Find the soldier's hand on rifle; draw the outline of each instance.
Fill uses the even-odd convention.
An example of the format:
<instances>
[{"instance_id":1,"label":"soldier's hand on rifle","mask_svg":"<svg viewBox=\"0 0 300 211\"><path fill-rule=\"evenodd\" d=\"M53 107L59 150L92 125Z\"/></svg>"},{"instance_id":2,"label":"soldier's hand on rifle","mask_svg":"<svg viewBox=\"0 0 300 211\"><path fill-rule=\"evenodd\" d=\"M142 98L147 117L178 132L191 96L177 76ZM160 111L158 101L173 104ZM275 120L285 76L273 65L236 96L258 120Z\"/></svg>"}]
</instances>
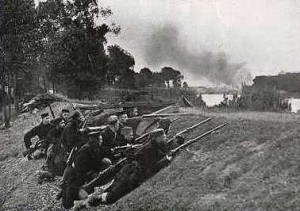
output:
<instances>
[{"instance_id":1,"label":"soldier's hand on rifle","mask_svg":"<svg viewBox=\"0 0 300 211\"><path fill-rule=\"evenodd\" d=\"M179 135L177 135L176 138L178 144L181 145L184 143L185 139L183 136Z\"/></svg>"},{"instance_id":2,"label":"soldier's hand on rifle","mask_svg":"<svg viewBox=\"0 0 300 211\"><path fill-rule=\"evenodd\" d=\"M166 159L170 161L174 158L173 157L172 155L166 155Z\"/></svg>"}]
</instances>

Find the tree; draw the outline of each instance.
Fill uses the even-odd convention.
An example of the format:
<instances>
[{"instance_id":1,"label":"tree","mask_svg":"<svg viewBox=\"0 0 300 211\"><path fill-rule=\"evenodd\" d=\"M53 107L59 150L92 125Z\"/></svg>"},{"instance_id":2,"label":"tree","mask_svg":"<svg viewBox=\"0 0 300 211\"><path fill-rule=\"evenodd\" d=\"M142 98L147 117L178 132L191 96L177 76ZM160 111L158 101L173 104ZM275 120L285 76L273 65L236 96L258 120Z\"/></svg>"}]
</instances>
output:
<instances>
[{"instance_id":1,"label":"tree","mask_svg":"<svg viewBox=\"0 0 300 211\"><path fill-rule=\"evenodd\" d=\"M140 88L143 88L153 84L153 74L151 70L149 68L145 67L141 69L139 74L136 75L136 86Z\"/></svg>"},{"instance_id":2,"label":"tree","mask_svg":"<svg viewBox=\"0 0 300 211\"><path fill-rule=\"evenodd\" d=\"M135 61L132 55L117 45L112 45L114 46L108 46L109 59L108 64L108 68L107 81L108 81L110 85L114 85L121 88L134 88L135 82L135 74L133 70L134 64L135 66Z\"/></svg>"},{"instance_id":3,"label":"tree","mask_svg":"<svg viewBox=\"0 0 300 211\"><path fill-rule=\"evenodd\" d=\"M119 29L113 25L109 26L105 24L100 25L96 25L95 21L99 16L106 17L112 14L109 9L99 9L96 0L88 0L84 1L78 0L70 1L54 0L50 0L40 6L41 16L40 22L44 27L44 39L45 43L44 47L46 51L46 64L48 76L51 81L57 83L66 93L69 97L80 98L85 97L92 98L97 91L97 89L105 84L107 69L108 57L105 52L106 34L110 32L118 33ZM43 15L43 11L47 10L48 7L52 8L49 12L49 14ZM53 32L53 35L47 36L47 31Z\"/></svg>"},{"instance_id":4,"label":"tree","mask_svg":"<svg viewBox=\"0 0 300 211\"><path fill-rule=\"evenodd\" d=\"M182 86L183 86L184 89L187 89L188 87L188 85L186 81L184 81Z\"/></svg>"},{"instance_id":5,"label":"tree","mask_svg":"<svg viewBox=\"0 0 300 211\"><path fill-rule=\"evenodd\" d=\"M177 87L181 87L181 81L183 78L180 71L176 70L175 70L171 67L163 67L161 70L162 75L166 83L168 88L170 87L170 81L172 81L174 87L179 88Z\"/></svg>"},{"instance_id":6,"label":"tree","mask_svg":"<svg viewBox=\"0 0 300 211\"><path fill-rule=\"evenodd\" d=\"M161 72L153 72L153 85L158 86L156 87L161 87L165 88L166 87L164 78Z\"/></svg>"},{"instance_id":7,"label":"tree","mask_svg":"<svg viewBox=\"0 0 300 211\"><path fill-rule=\"evenodd\" d=\"M4 48L5 65L4 66L4 79L1 87L3 92L4 100L8 107L8 114L6 118L6 124L9 124L11 113L11 103L14 102L16 111L18 111L18 105L19 99L27 92L37 90L38 85L38 81L36 77L39 74L34 74L35 69L35 65L37 61L37 48L39 44L37 35L38 29L36 19L36 14L34 2L33 0L17 0L13 1L4 1L3 6L3 20L2 22L3 26L3 30L1 30L1 35ZM5 107L3 112L7 114Z\"/></svg>"}]
</instances>

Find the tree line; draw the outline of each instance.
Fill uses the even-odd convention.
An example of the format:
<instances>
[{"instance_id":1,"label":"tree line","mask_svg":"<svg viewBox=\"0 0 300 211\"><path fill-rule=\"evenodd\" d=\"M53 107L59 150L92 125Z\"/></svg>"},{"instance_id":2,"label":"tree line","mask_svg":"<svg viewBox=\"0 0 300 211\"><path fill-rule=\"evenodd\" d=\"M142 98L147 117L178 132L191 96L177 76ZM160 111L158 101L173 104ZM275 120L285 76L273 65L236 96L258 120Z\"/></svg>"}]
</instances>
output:
<instances>
[{"instance_id":1,"label":"tree line","mask_svg":"<svg viewBox=\"0 0 300 211\"><path fill-rule=\"evenodd\" d=\"M300 73L286 73L282 74L279 74L275 76L257 76L253 81L253 86L259 87L260 86L265 86L288 92L294 93L295 92L300 92Z\"/></svg>"},{"instance_id":2,"label":"tree line","mask_svg":"<svg viewBox=\"0 0 300 211\"><path fill-rule=\"evenodd\" d=\"M183 76L181 72L170 67L164 67L158 72L154 72L147 68L141 69L139 73L134 72L135 59L129 52L117 45L107 46L107 34L120 34L121 27L114 23L109 24L104 21L112 15L111 9L101 7L96 0L67 0L48 0L35 5L34 0L19 0L7 1L1 0L1 14L0 18L1 34L1 69L1 105L14 103L18 111L18 103L30 93L35 94L44 92L49 89L61 92L72 98L78 98L84 93L89 93L90 97L101 87L109 86L118 88L133 89L143 88L149 86L168 87L172 86L178 88L182 86Z\"/></svg>"}]
</instances>

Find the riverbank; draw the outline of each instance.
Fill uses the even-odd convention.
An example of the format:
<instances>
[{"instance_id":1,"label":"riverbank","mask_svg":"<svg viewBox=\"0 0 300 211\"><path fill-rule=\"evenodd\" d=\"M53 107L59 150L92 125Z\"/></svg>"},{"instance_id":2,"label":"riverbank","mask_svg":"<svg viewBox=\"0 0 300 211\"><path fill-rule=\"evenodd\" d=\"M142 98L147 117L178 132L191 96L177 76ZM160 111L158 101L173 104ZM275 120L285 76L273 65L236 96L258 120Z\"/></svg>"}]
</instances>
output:
<instances>
[{"instance_id":1,"label":"riverbank","mask_svg":"<svg viewBox=\"0 0 300 211\"><path fill-rule=\"evenodd\" d=\"M179 154L170 165L113 205L109 206L99 206L96 210L246 210L267 210L296 210L300 202L298 186L300 186L300 129L299 124L300 116L296 114L264 112L234 112L230 113L205 111L194 109L184 109L183 112L192 112L194 116L183 116L171 127L169 136L212 115L213 120L189 134L188 138L192 138L221 123L225 122L229 124L218 132L194 144ZM60 201L56 201L54 197L56 193L60 178L52 183L38 185L35 172L42 166L43 160L24 161L21 153L24 149L23 138L24 132L39 122L39 115L41 111L36 114L23 114L14 121L11 128L0 132L1 139L0 144L0 191L6 195L6 199L2 208L4 210L61 210ZM65 103L55 103L53 108L56 115Z\"/></svg>"}]
</instances>

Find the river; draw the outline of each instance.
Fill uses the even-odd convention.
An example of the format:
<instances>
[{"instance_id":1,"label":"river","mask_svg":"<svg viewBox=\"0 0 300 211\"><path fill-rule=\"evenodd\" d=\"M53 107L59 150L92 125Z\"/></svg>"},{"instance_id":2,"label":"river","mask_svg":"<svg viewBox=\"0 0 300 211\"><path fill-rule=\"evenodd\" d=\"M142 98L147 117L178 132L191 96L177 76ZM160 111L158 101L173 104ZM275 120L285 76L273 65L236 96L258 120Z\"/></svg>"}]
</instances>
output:
<instances>
[{"instance_id":1,"label":"river","mask_svg":"<svg viewBox=\"0 0 300 211\"><path fill-rule=\"evenodd\" d=\"M206 103L208 107L211 107L220 104L223 100L223 94L202 94L202 98L205 103ZM298 98L287 98L289 99L285 99L291 104L291 112L296 113L297 113L298 110L300 113L300 99ZM233 95L229 94L227 95L228 99L232 99Z\"/></svg>"}]
</instances>

